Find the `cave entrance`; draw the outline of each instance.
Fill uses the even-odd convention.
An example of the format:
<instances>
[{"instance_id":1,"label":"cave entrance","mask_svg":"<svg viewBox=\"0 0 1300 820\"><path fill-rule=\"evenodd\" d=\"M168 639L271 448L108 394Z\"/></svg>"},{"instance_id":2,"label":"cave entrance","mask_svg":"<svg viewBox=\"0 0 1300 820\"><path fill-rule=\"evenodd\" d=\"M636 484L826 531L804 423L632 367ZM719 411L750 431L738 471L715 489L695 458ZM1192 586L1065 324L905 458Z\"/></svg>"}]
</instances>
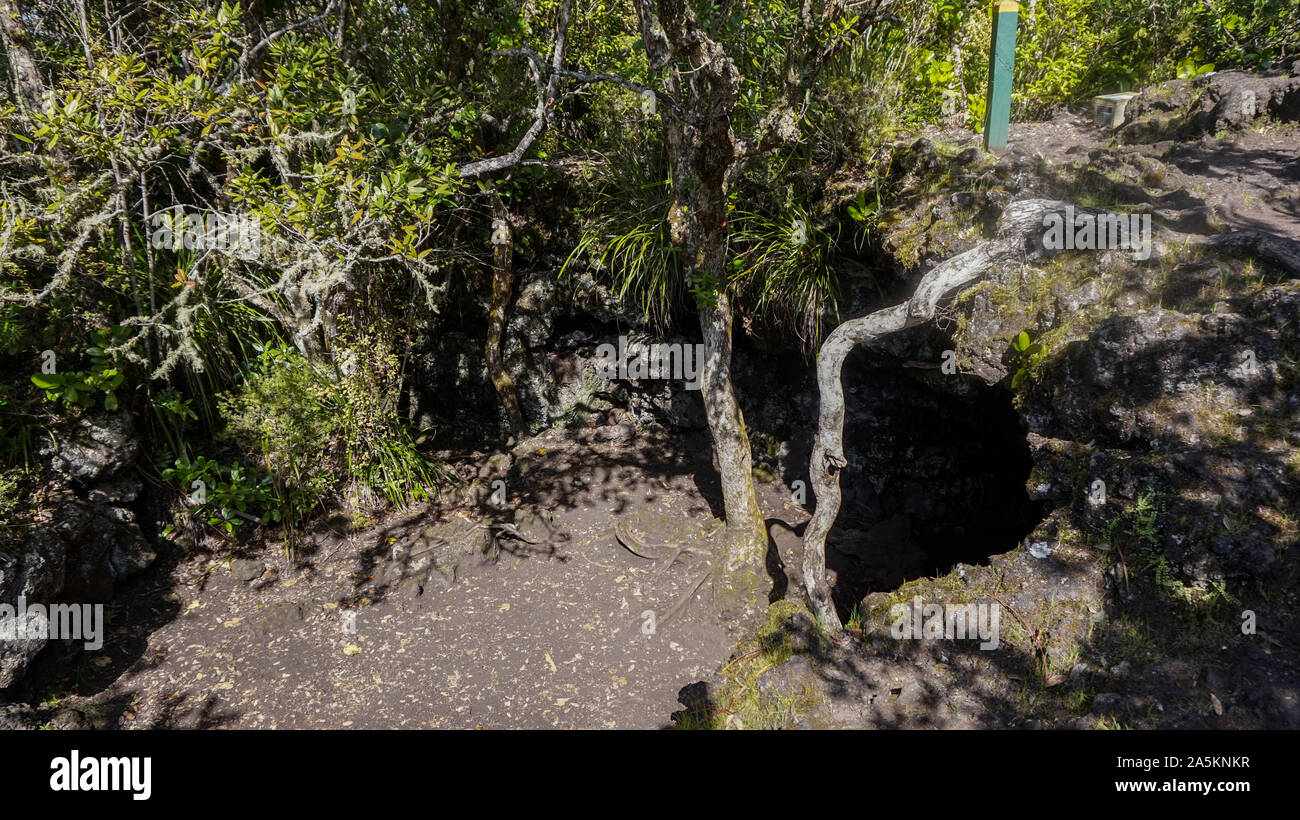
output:
<instances>
[{"instance_id":1,"label":"cave entrance","mask_svg":"<svg viewBox=\"0 0 1300 820\"><path fill-rule=\"evenodd\" d=\"M846 619L856 603L870 593L892 590L915 578L945 574L958 564L987 564L990 556L1012 550L1044 518L1040 505L1029 498L1025 487L1033 463L1020 417L1013 407L1011 391L962 374L944 375L937 366L882 358L879 351L857 350L846 361L843 376L846 393L845 454L849 464L841 475L843 507L828 539L827 562L834 599L842 617Z\"/></svg>"}]
</instances>

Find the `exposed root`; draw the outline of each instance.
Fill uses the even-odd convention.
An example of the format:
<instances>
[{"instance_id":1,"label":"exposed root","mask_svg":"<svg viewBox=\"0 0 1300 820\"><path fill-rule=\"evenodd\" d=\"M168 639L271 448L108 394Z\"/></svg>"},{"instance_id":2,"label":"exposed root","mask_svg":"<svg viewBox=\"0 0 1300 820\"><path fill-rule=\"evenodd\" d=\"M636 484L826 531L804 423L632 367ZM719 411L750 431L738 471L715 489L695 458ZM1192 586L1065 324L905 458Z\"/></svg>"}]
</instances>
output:
<instances>
[{"instance_id":1,"label":"exposed root","mask_svg":"<svg viewBox=\"0 0 1300 820\"><path fill-rule=\"evenodd\" d=\"M614 534L617 541L627 551L640 558L652 561L662 561L667 559L661 570L675 563L683 554L704 555L701 551L685 546L676 547L670 546L652 547L626 528L624 523L620 522L615 525Z\"/></svg>"},{"instance_id":2,"label":"exposed root","mask_svg":"<svg viewBox=\"0 0 1300 820\"><path fill-rule=\"evenodd\" d=\"M643 559L660 563L654 574L659 575L676 564L683 555L692 555L702 557L705 567L702 572L687 584L684 592L656 622L662 623L681 613L695 597L706 580L713 576L713 596L716 609L719 567L712 550L702 550L683 545L651 546L627 528L622 522L618 522L613 531L618 544L632 554ZM726 527L720 525L700 535L706 542Z\"/></svg>"},{"instance_id":3,"label":"exposed root","mask_svg":"<svg viewBox=\"0 0 1300 820\"><path fill-rule=\"evenodd\" d=\"M658 617L657 622L661 624L668 620L689 604L697 593L700 587L715 571L714 567L710 565L693 583L689 584L687 590L669 610L662 616Z\"/></svg>"}]
</instances>

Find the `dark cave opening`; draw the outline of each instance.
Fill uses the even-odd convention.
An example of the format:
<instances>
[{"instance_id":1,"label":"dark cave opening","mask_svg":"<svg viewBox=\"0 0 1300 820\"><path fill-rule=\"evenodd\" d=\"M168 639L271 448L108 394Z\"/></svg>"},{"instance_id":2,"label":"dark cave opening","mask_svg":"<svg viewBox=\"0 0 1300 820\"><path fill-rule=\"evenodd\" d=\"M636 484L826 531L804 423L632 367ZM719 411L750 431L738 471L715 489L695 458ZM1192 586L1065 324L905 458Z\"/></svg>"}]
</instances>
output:
<instances>
[{"instance_id":1,"label":"dark cave opening","mask_svg":"<svg viewBox=\"0 0 1300 820\"><path fill-rule=\"evenodd\" d=\"M1033 464L1023 425L1007 388L958 373L946 374L936 365L881 357L880 351L858 350L846 362L843 379L846 391L845 454L849 464L841 476L843 507L828 540L827 563L836 605L844 618L869 593L893 590L914 578L945 574L958 564L985 565L990 557L1013 549L1042 520L1043 510L1027 495L1026 482Z\"/></svg>"}]
</instances>

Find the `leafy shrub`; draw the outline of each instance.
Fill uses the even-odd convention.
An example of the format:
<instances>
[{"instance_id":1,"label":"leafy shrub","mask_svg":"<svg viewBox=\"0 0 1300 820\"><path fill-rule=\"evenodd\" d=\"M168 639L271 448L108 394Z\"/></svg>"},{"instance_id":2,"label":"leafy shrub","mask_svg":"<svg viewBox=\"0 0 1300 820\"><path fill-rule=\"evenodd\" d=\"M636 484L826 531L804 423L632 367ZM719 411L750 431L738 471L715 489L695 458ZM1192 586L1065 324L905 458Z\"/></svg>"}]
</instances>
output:
<instances>
[{"instance_id":1,"label":"leafy shrub","mask_svg":"<svg viewBox=\"0 0 1300 820\"><path fill-rule=\"evenodd\" d=\"M44 390L47 400L71 406L94 406L98 394L102 393L104 408L109 411L116 411L119 405L116 390L123 384L124 376L111 349L124 343L128 334L124 327L97 330L93 335L94 345L85 351L90 360L89 370L58 373L39 373L31 376L32 383Z\"/></svg>"},{"instance_id":2,"label":"leafy shrub","mask_svg":"<svg viewBox=\"0 0 1300 820\"><path fill-rule=\"evenodd\" d=\"M369 330L353 336L344 349L332 383L334 403L338 416L341 452L345 459L345 476L351 483L380 491L391 503L408 504L427 497L430 489L447 477L446 472L419 454L409 431L398 415L402 378L400 361L394 350L394 334ZM352 334L344 330L344 339Z\"/></svg>"},{"instance_id":3,"label":"leafy shrub","mask_svg":"<svg viewBox=\"0 0 1300 820\"><path fill-rule=\"evenodd\" d=\"M240 447L257 454L261 465L299 508L319 505L331 493L342 488L379 491L392 503L405 504L427 497L430 489L446 477L443 470L420 455L396 411L401 380L399 363L389 341L373 332L354 336L355 341L337 353L338 367L319 368L287 347L266 347L240 389L219 399L227 423L226 435Z\"/></svg>"},{"instance_id":4,"label":"leafy shrub","mask_svg":"<svg viewBox=\"0 0 1300 820\"><path fill-rule=\"evenodd\" d=\"M336 423L328 383L308 362L291 349L271 346L263 349L260 359L238 390L217 400L227 424L225 434L245 451L257 454L262 468L275 478L278 484L310 506L315 506L332 488L336 471Z\"/></svg>"},{"instance_id":5,"label":"leafy shrub","mask_svg":"<svg viewBox=\"0 0 1300 820\"><path fill-rule=\"evenodd\" d=\"M258 476L242 466L224 466L203 456L191 460L177 460L173 466L163 471L163 479L176 481L181 487L190 491L190 498L196 505L196 515L205 516L208 523L221 529L227 534L233 534L236 527L248 522L266 524L281 521L284 502L269 476Z\"/></svg>"}]
</instances>

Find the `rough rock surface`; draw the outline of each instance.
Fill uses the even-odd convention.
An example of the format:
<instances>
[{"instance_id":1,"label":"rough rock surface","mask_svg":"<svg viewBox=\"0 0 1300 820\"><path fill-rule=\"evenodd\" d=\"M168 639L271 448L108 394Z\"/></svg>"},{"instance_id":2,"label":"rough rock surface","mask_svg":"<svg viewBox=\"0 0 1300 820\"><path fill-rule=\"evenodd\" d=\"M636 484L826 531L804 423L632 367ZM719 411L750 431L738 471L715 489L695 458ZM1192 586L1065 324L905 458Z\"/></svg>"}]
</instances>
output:
<instances>
[{"instance_id":1,"label":"rough rock surface","mask_svg":"<svg viewBox=\"0 0 1300 820\"><path fill-rule=\"evenodd\" d=\"M142 484L129 467L141 450L130 417L126 414L89 413L55 429L35 452L43 471L44 491L33 523L22 538L0 553L0 602L14 607L21 596L28 604L66 602L106 604L111 601L115 584L143 572L157 556L139 529L131 504L138 498ZM0 690L10 686L48 642L45 638L0 642Z\"/></svg>"},{"instance_id":2,"label":"rough rock surface","mask_svg":"<svg viewBox=\"0 0 1300 820\"><path fill-rule=\"evenodd\" d=\"M1180 79L1147 89L1129 102L1125 112L1126 121L1117 132L1118 140L1124 144L1195 139L1206 134L1212 135L1228 128L1242 128L1262 116L1293 121L1300 119L1300 78L1281 71L1258 74L1235 71L1221 71L1190 79Z\"/></svg>"}]
</instances>

